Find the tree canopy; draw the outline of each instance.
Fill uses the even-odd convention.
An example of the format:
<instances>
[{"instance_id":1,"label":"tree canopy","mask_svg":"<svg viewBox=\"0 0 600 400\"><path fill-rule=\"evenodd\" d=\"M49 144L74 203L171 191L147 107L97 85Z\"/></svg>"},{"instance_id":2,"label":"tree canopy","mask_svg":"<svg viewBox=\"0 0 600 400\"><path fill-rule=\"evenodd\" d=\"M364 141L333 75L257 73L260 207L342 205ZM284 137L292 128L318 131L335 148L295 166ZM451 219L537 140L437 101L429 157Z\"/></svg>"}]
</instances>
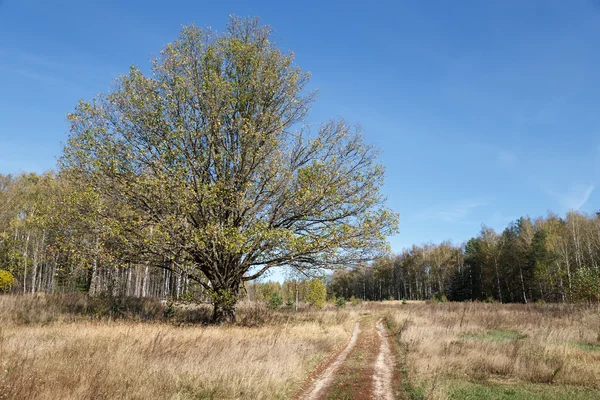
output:
<instances>
[{"instance_id":1,"label":"tree canopy","mask_svg":"<svg viewBox=\"0 0 600 400\"><path fill-rule=\"evenodd\" d=\"M298 269L339 268L377 258L387 249L386 237L397 230L397 216L386 207L380 190L384 177L383 167L377 163L377 149L363 141L361 130L337 119L323 123L315 133L304 122L315 95L305 89L310 76L294 64L293 54L284 52L273 43L270 29L255 19L233 18L223 33L191 26L184 27L178 39L167 45L153 62L151 75L132 66L128 74L120 77L111 91L88 102L82 101L70 115L71 133L61 161L61 172L99 195L98 218L111 235L120 239L123 261L142 261L183 274L206 286L213 294L216 321L235 320L235 302L241 282L257 278L274 266L291 266Z\"/></svg>"}]
</instances>

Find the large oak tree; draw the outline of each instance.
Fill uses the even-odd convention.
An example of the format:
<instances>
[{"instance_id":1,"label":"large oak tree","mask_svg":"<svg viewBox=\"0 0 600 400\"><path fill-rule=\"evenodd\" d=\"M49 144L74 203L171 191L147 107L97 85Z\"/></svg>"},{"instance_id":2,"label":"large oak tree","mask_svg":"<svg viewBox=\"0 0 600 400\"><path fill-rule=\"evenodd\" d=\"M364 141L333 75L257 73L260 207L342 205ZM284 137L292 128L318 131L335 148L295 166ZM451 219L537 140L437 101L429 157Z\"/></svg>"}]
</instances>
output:
<instances>
[{"instance_id":1,"label":"large oak tree","mask_svg":"<svg viewBox=\"0 0 600 400\"><path fill-rule=\"evenodd\" d=\"M119 204L119 212L106 212L107 225L122 236L130 255L195 279L213 293L215 322L235 321L235 303L241 282L258 278L274 266L289 266L304 270L341 267L370 260L386 249L385 237L397 229L397 216L386 208L380 190L385 172L376 160L377 150L364 142L360 130L342 121L328 121L313 133L304 121L315 94L305 90L310 77L294 64L293 54L284 52L272 42L270 28L260 25L259 20L231 18L224 33L193 27L185 27L176 41L167 45L153 62L151 75L133 66L127 75L119 77L110 93L100 95L91 102L81 102L69 116L72 131L61 162L62 170L80 183L85 182L110 204Z\"/></svg>"}]
</instances>

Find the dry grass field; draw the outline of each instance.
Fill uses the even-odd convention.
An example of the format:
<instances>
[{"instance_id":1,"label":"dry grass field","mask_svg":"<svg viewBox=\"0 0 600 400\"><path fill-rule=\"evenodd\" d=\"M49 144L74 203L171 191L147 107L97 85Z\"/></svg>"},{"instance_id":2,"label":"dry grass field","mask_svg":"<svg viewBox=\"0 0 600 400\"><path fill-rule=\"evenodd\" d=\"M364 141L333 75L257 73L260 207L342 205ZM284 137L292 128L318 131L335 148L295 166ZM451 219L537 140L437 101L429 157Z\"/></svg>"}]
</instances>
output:
<instances>
[{"instance_id":1,"label":"dry grass field","mask_svg":"<svg viewBox=\"0 0 600 400\"><path fill-rule=\"evenodd\" d=\"M323 358L345 342L354 324L353 311L288 313L277 316L258 327L233 326L223 327L157 322L96 319L37 310L30 304L20 307L18 301L28 303L27 298L0 296L0 399L254 399L289 398L298 385ZM249 313L242 305L240 314ZM36 301L42 305L47 301ZM13 318L21 312L20 318Z\"/></svg>"},{"instance_id":2,"label":"dry grass field","mask_svg":"<svg viewBox=\"0 0 600 400\"><path fill-rule=\"evenodd\" d=\"M564 305L545 305L454 303L422 304L396 306L387 313L388 324L395 337L402 360L403 386L409 397L435 399L513 398L518 399L558 398L571 399L577 398L600 399L600 314L598 308Z\"/></svg>"},{"instance_id":3,"label":"dry grass field","mask_svg":"<svg viewBox=\"0 0 600 400\"><path fill-rule=\"evenodd\" d=\"M323 398L333 399L352 398L356 387L368 387L371 376L361 376L374 371L370 364L378 354L368 346L377 346L375 321L385 318L394 352L394 395L404 399L600 399L600 315L597 308L561 305L510 305L467 303L428 304L416 302L365 303L338 309L330 305L323 311L269 311L263 305L241 304L239 311L239 323L233 326L214 326L203 324L210 310L202 306L169 308L157 302L145 301L109 305L84 298L0 296L0 399L284 399L297 397L307 377L341 351L359 320L362 332L354 349L332 379L333 385Z\"/></svg>"}]
</instances>

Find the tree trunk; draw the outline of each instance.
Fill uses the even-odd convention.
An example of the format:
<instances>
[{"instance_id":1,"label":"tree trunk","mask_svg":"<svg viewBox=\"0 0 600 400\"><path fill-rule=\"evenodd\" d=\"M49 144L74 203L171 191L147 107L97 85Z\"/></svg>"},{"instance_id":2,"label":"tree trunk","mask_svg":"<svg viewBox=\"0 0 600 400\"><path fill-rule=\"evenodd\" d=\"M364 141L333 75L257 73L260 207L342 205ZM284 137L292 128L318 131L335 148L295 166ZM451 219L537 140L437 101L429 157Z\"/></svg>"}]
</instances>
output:
<instances>
[{"instance_id":1,"label":"tree trunk","mask_svg":"<svg viewBox=\"0 0 600 400\"><path fill-rule=\"evenodd\" d=\"M26 293L27 291L27 266L28 250L30 237L30 233L28 231L26 238L24 250L23 255L24 275L23 276L23 292Z\"/></svg>"},{"instance_id":2,"label":"tree trunk","mask_svg":"<svg viewBox=\"0 0 600 400\"><path fill-rule=\"evenodd\" d=\"M298 286L298 281L296 280L294 281L295 285L295 311L298 311L299 293Z\"/></svg>"},{"instance_id":3,"label":"tree trunk","mask_svg":"<svg viewBox=\"0 0 600 400\"><path fill-rule=\"evenodd\" d=\"M228 286L220 282L210 282L213 289L212 293L213 305L214 306L212 319L214 323L219 324L227 323L227 324L236 322L236 315L235 311L239 289L241 282L232 282L230 281Z\"/></svg>"},{"instance_id":4,"label":"tree trunk","mask_svg":"<svg viewBox=\"0 0 600 400\"><path fill-rule=\"evenodd\" d=\"M150 266L146 265L143 272L142 282L141 297L146 297L148 296L149 286L149 267Z\"/></svg>"},{"instance_id":5,"label":"tree trunk","mask_svg":"<svg viewBox=\"0 0 600 400\"><path fill-rule=\"evenodd\" d=\"M227 324L231 323L235 323L236 319L235 308L235 302L233 305L229 302L220 302L214 301L214 309L212 318L214 323L221 324L225 323Z\"/></svg>"},{"instance_id":6,"label":"tree trunk","mask_svg":"<svg viewBox=\"0 0 600 400\"><path fill-rule=\"evenodd\" d=\"M502 293L501 290L499 274L497 262L495 264L495 269L496 281L497 285L498 297L499 303L503 303Z\"/></svg>"},{"instance_id":7,"label":"tree trunk","mask_svg":"<svg viewBox=\"0 0 600 400\"><path fill-rule=\"evenodd\" d=\"M141 266L136 264L135 269L135 283L134 296L139 299L141 292Z\"/></svg>"},{"instance_id":8,"label":"tree trunk","mask_svg":"<svg viewBox=\"0 0 600 400\"><path fill-rule=\"evenodd\" d=\"M525 287L523 274L521 266L519 264L519 269L521 284L522 294L525 305L526 304L528 303Z\"/></svg>"},{"instance_id":9,"label":"tree trunk","mask_svg":"<svg viewBox=\"0 0 600 400\"><path fill-rule=\"evenodd\" d=\"M176 289L175 296L176 300L179 300L181 292L182 282L182 278L180 272L178 275L177 273L176 284Z\"/></svg>"},{"instance_id":10,"label":"tree trunk","mask_svg":"<svg viewBox=\"0 0 600 400\"><path fill-rule=\"evenodd\" d=\"M95 238L95 243L94 254L92 262L92 272L90 284L89 291L88 290L89 295L96 295L98 291L98 275L99 273L98 268L99 246L99 237L97 234Z\"/></svg>"},{"instance_id":11,"label":"tree trunk","mask_svg":"<svg viewBox=\"0 0 600 400\"><path fill-rule=\"evenodd\" d=\"M125 293L126 291L126 296L132 296L131 290L132 288L132 267L129 263L127 271L127 283Z\"/></svg>"},{"instance_id":12,"label":"tree trunk","mask_svg":"<svg viewBox=\"0 0 600 400\"><path fill-rule=\"evenodd\" d=\"M31 289L30 289L32 294L35 294L37 287L38 264L38 246L37 243L34 249L32 267L31 285Z\"/></svg>"}]
</instances>

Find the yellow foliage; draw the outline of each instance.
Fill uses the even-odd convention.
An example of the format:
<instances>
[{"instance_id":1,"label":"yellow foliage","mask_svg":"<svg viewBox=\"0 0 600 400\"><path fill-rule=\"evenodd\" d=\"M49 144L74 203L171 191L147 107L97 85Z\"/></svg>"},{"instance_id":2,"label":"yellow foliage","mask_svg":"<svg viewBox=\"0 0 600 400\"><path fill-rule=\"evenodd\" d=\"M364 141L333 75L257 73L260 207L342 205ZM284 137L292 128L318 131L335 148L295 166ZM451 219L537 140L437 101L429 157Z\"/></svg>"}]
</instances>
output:
<instances>
[{"instance_id":1,"label":"yellow foliage","mask_svg":"<svg viewBox=\"0 0 600 400\"><path fill-rule=\"evenodd\" d=\"M16 281L16 280L12 273L8 271L4 270L0 270L0 291L7 291L12 286L13 286Z\"/></svg>"},{"instance_id":2,"label":"yellow foliage","mask_svg":"<svg viewBox=\"0 0 600 400\"><path fill-rule=\"evenodd\" d=\"M323 308L326 300L326 288L325 284L322 280L318 279L314 279L308 282L308 292L306 296L306 301L313 306L319 308Z\"/></svg>"}]
</instances>

